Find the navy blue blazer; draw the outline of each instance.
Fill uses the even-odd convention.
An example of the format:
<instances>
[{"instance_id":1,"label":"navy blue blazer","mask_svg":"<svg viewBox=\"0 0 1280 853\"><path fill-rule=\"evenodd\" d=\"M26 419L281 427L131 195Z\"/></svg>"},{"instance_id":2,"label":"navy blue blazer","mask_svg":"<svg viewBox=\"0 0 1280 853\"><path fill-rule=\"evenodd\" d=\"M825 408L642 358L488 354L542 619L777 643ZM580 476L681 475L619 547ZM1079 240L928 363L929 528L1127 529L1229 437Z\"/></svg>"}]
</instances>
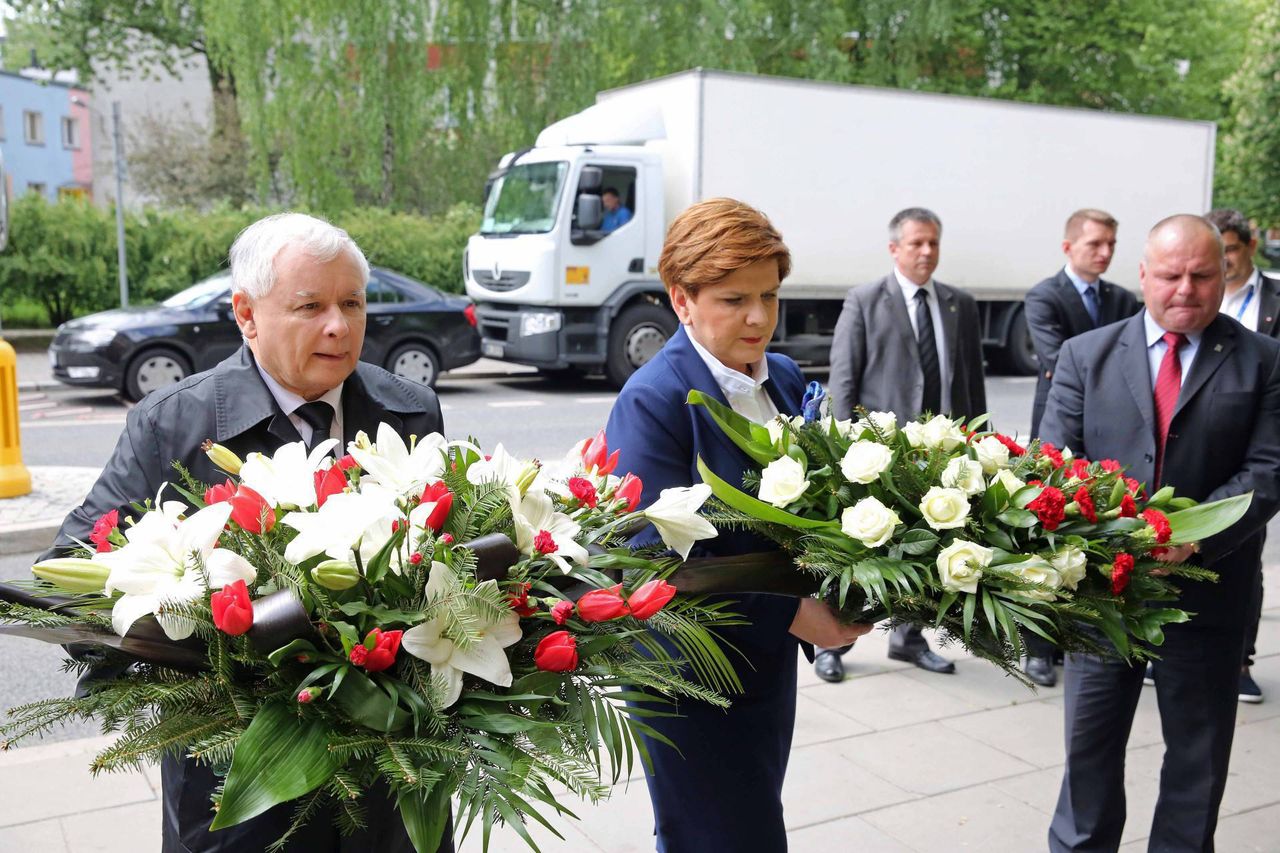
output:
<instances>
[{"instance_id":1,"label":"navy blue blazer","mask_svg":"<svg viewBox=\"0 0 1280 853\"><path fill-rule=\"evenodd\" d=\"M787 849L780 796L789 755L795 714L798 640L788 631L800 604L796 598L758 594L734 594L729 609L745 617L748 624L720 630L744 689L727 712L701 702L680 701L676 717L646 718L646 722L676 746L676 750L655 739L645 737L653 768L646 778L654 808L657 849L662 853L772 853ZM758 467L719 430L704 407L687 405L688 390L697 389L727 404L721 390L682 327L656 356L629 379L614 406L607 425L608 447L621 451L618 472L629 471L643 480L642 507L653 503L663 489L701 483L695 462L699 456L724 480L741 488L743 471ZM798 366L785 356L768 354L767 391L781 414L798 415L806 383ZM774 544L748 533L723 531L717 537L694 545L698 556L730 555L773 549ZM651 527L634 540L641 544L657 542L657 533Z\"/></svg>"}]
</instances>

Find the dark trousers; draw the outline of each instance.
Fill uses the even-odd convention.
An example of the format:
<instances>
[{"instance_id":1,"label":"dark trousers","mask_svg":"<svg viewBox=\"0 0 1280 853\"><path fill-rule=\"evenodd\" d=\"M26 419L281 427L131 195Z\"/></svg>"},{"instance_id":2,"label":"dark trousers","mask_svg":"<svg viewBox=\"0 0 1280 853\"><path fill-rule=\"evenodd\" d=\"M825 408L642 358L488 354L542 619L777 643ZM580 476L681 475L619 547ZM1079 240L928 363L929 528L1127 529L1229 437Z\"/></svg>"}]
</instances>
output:
<instances>
[{"instance_id":1,"label":"dark trousers","mask_svg":"<svg viewBox=\"0 0 1280 853\"><path fill-rule=\"evenodd\" d=\"M1256 654L1256 642L1263 605L1264 591L1262 572L1262 568L1259 561L1251 592L1250 608L1247 615L1245 626L1244 651L1242 662L1243 667L1251 667L1254 662L1253 658ZM1266 537L1264 528L1258 550L1260 556L1265 542Z\"/></svg>"},{"instance_id":2,"label":"dark trousers","mask_svg":"<svg viewBox=\"0 0 1280 853\"><path fill-rule=\"evenodd\" d=\"M1028 657L1043 658L1054 658L1059 652L1056 644L1030 631L1023 631L1022 636L1025 652Z\"/></svg>"},{"instance_id":3,"label":"dark trousers","mask_svg":"<svg viewBox=\"0 0 1280 853\"><path fill-rule=\"evenodd\" d=\"M913 653L928 650L929 646L927 640L923 637L921 626L903 623L894 627L890 635L889 648L891 652L902 652Z\"/></svg>"},{"instance_id":4,"label":"dark trousers","mask_svg":"<svg viewBox=\"0 0 1280 853\"><path fill-rule=\"evenodd\" d=\"M1168 626L1154 669L1165 751L1156 807L1149 837L1149 851L1212 851L1219 806L1225 788L1237 706L1236 691L1243 636L1239 626L1197 627L1192 623ZM1072 654L1067 657L1064 679L1066 764L1058 805L1048 834L1050 851L1116 851L1127 818L1124 779L1125 750L1142 687L1145 666L1092 656Z\"/></svg>"},{"instance_id":5,"label":"dark trousers","mask_svg":"<svg viewBox=\"0 0 1280 853\"><path fill-rule=\"evenodd\" d=\"M163 799L163 853L258 853L284 835L292 822L297 803L282 803L241 824L211 832L207 829L213 818L210 795L220 780L207 765L191 760L168 756L161 762ZM332 817L326 810L317 814L294 834L286 847L287 853L415 853L402 819L386 788L382 786L380 794L376 789L360 800L366 809L366 828L345 838L333 824ZM438 848L438 853L454 853L451 821Z\"/></svg>"}]
</instances>

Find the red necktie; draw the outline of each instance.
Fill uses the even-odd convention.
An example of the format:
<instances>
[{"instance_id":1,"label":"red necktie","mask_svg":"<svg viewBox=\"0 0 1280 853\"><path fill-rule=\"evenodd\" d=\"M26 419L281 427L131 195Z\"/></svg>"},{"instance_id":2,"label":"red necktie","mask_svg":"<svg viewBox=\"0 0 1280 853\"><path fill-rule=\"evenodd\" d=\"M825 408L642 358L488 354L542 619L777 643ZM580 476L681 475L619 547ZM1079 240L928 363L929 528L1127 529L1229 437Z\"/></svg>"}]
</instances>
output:
<instances>
[{"instance_id":1,"label":"red necktie","mask_svg":"<svg viewBox=\"0 0 1280 853\"><path fill-rule=\"evenodd\" d=\"M1164 454L1171 421L1179 397L1182 375L1182 370L1178 350L1189 341L1183 333L1166 332L1162 338L1168 346L1159 368L1154 389L1154 408L1156 423L1156 445L1155 480L1156 485L1160 485Z\"/></svg>"}]
</instances>

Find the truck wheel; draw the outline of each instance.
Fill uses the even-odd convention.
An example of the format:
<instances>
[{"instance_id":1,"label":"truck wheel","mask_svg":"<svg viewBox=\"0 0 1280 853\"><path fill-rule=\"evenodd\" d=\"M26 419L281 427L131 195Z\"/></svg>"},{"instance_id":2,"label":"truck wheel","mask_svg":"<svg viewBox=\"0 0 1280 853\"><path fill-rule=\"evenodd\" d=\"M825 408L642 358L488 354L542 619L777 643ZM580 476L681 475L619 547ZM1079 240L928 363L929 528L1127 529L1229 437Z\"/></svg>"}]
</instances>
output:
<instances>
[{"instance_id":1,"label":"truck wheel","mask_svg":"<svg viewBox=\"0 0 1280 853\"><path fill-rule=\"evenodd\" d=\"M1017 375L1035 375L1038 371L1039 362L1027 324L1024 310L1019 309L1011 322L1008 336L1002 359L1007 369Z\"/></svg>"},{"instance_id":2,"label":"truck wheel","mask_svg":"<svg viewBox=\"0 0 1280 853\"><path fill-rule=\"evenodd\" d=\"M674 313L668 308L645 302L633 305L623 310L613 322L609 338L607 358L605 367L607 378L616 388L621 388L634 372L653 357L676 331L677 323Z\"/></svg>"},{"instance_id":3,"label":"truck wheel","mask_svg":"<svg viewBox=\"0 0 1280 853\"><path fill-rule=\"evenodd\" d=\"M126 369L124 389L126 396L132 401L138 402L149 393L180 381L191 374L191 367L186 358L175 350L163 347L154 347L146 350L133 358Z\"/></svg>"}]
</instances>

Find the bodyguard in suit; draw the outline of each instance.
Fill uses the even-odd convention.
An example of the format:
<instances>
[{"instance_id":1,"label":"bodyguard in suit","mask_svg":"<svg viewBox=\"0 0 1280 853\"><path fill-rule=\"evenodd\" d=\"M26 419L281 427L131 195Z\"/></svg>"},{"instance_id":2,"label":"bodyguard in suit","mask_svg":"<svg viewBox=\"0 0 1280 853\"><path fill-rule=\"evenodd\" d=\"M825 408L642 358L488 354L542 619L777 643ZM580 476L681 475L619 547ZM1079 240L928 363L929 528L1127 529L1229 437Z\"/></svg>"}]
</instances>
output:
<instances>
[{"instance_id":1,"label":"bodyguard in suit","mask_svg":"<svg viewBox=\"0 0 1280 853\"><path fill-rule=\"evenodd\" d=\"M654 502L664 489L702 483L697 464L699 457L719 476L740 489L744 471L758 467L721 432L704 407L687 405L688 391L697 388L759 424L777 415L798 416L806 384L798 365L786 356L764 352L778 321L778 287L790 268L790 254L777 231L762 213L736 200L719 198L695 204L672 221L659 262L659 271L681 326L658 354L629 378L611 411L606 430L609 445L620 452L619 471L630 471L642 480L641 508ZM744 687L727 712L706 703L684 700L674 709L680 715L645 719L668 743L645 737L653 765L645 776L653 806L658 853L783 853L787 847L781 795L795 720L798 643L848 644L872 626L841 624L827 605L819 600L756 594L731 596L730 610L745 617L746 623L720 632L727 643L743 655L736 669ZM714 538L698 543L701 556L722 556L771 550L774 545L749 532L723 530ZM659 541L651 527L633 540L639 545Z\"/></svg>"},{"instance_id":2,"label":"bodyguard in suit","mask_svg":"<svg viewBox=\"0 0 1280 853\"><path fill-rule=\"evenodd\" d=\"M199 448L206 438L221 443L241 456L256 451L270 454L284 444L302 440L313 446L330 437L350 441L360 429L372 435L380 422L387 422L405 437L443 431L439 402L432 390L359 361L365 329L365 291L370 271L364 255L345 232L321 220L299 214L281 214L258 221L241 232L230 252L234 313L246 343L239 352L215 367L148 396L127 416L125 428L102 474L81 505L66 518L47 557L87 539L96 519L115 509L123 520L133 512L129 503L154 498L162 483L177 476L170 462L178 459L199 481L216 482L224 478ZM237 826L209 833L213 812L209 798L219 781L209 766L184 757L168 757L162 763L163 805L163 848L166 853L208 853L261 850L283 835L293 821L294 803L285 803ZM326 814L313 819L291 838L287 851L370 851L408 853L414 850L391 798L374 793L363 801L368 807L368 828L353 836L341 837ZM451 832L447 832L441 850L453 851Z\"/></svg>"},{"instance_id":3,"label":"bodyguard in suit","mask_svg":"<svg viewBox=\"0 0 1280 853\"><path fill-rule=\"evenodd\" d=\"M1194 561L1218 573L1218 583L1181 581L1178 606L1195 614L1188 623L1167 626L1154 671L1165 749L1159 793L1149 837L1151 851L1211 851L1220 801L1225 787L1237 705L1233 691L1239 674L1244 623L1259 562L1260 533L1280 505L1280 343L1252 332L1218 311L1223 292L1223 245L1217 229L1201 217L1180 214L1152 228L1139 272L1146 310L1133 317L1066 341L1060 353L1042 427L1043 438L1092 459L1115 458L1150 491L1165 484L1200 502L1253 491L1248 513L1232 528L1202 542L1171 549L1162 559L1172 562ZM1126 818L1123 759L1142 684L1144 668L1113 659L1071 654L1065 666L1065 772L1048 839L1052 851L1112 851L1118 849Z\"/></svg>"},{"instance_id":4,"label":"bodyguard in suit","mask_svg":"<svg viewBox=\"0 0 1280 853\"><path fill-rule=\"evenodd\" d=\"M1037 438L1058 353L1066 340L1090 330L1132 316L1139 308L1137 300L1129 291L1101 278L1109 267L1116 243L1117 221L1109 214L1101 210L1085 208L1072 213L1065 225L1062 249L1067 259L1065 266L1055 275L1036 284L1025 297L1025 317L1039 360L1039 371L1033 408L1031 434ZM1032 681L1046 687L1055 686L1057 678L1054 666L1055 645L1027 631L1024 640L1028 654L1024 671Z\"/></svg>"},{"instance_id":5,"label":"bodyguard in suit","mask_svg":"<svg viewBox=\"0 0 1280 853\"><path fill-rule=\"evenodd\" d=\"M1257 248L1257 237L1247 218L1238 210L1218 209L1206 214L1206 218L1218 228L1223 238L1226 266L1224 299L1220 310L1246 327L1273 338L1280 338L1280 278L1267 275L1252 264ZM1256 642L1263 600L1263 577L1260 566L1253 594L1251 612L1245 627L1245 647L1237 692L1237 700L1250 703L1263 702L1263 694L1250 672L1256 650Z\"/></svg>"},{"instance_id":6,"label":"bodyguard in suit","mask_svg":"<svg viewBox=\"0 0 1280 853\"><path fill-rule=\"evenodd\" d=\"M896 213L889 223L889 251L894 261L894 271L880 280L850 289L836 325L831 348L829 386L834 416L843 419L851 417L855 407L894 412L903 420L928 412L970 418L986 412L981 330L976 301L970 294L932 279L940 258L941 219L925 208L909 208ZM931 672L954 673L954 664L931 651L918 626L900 624L892 633L888 657L911 662ZM837 682L843 679L842 649L822 649L815 659L815 672L826 681Z\"/></svg>"}]
</instances>

